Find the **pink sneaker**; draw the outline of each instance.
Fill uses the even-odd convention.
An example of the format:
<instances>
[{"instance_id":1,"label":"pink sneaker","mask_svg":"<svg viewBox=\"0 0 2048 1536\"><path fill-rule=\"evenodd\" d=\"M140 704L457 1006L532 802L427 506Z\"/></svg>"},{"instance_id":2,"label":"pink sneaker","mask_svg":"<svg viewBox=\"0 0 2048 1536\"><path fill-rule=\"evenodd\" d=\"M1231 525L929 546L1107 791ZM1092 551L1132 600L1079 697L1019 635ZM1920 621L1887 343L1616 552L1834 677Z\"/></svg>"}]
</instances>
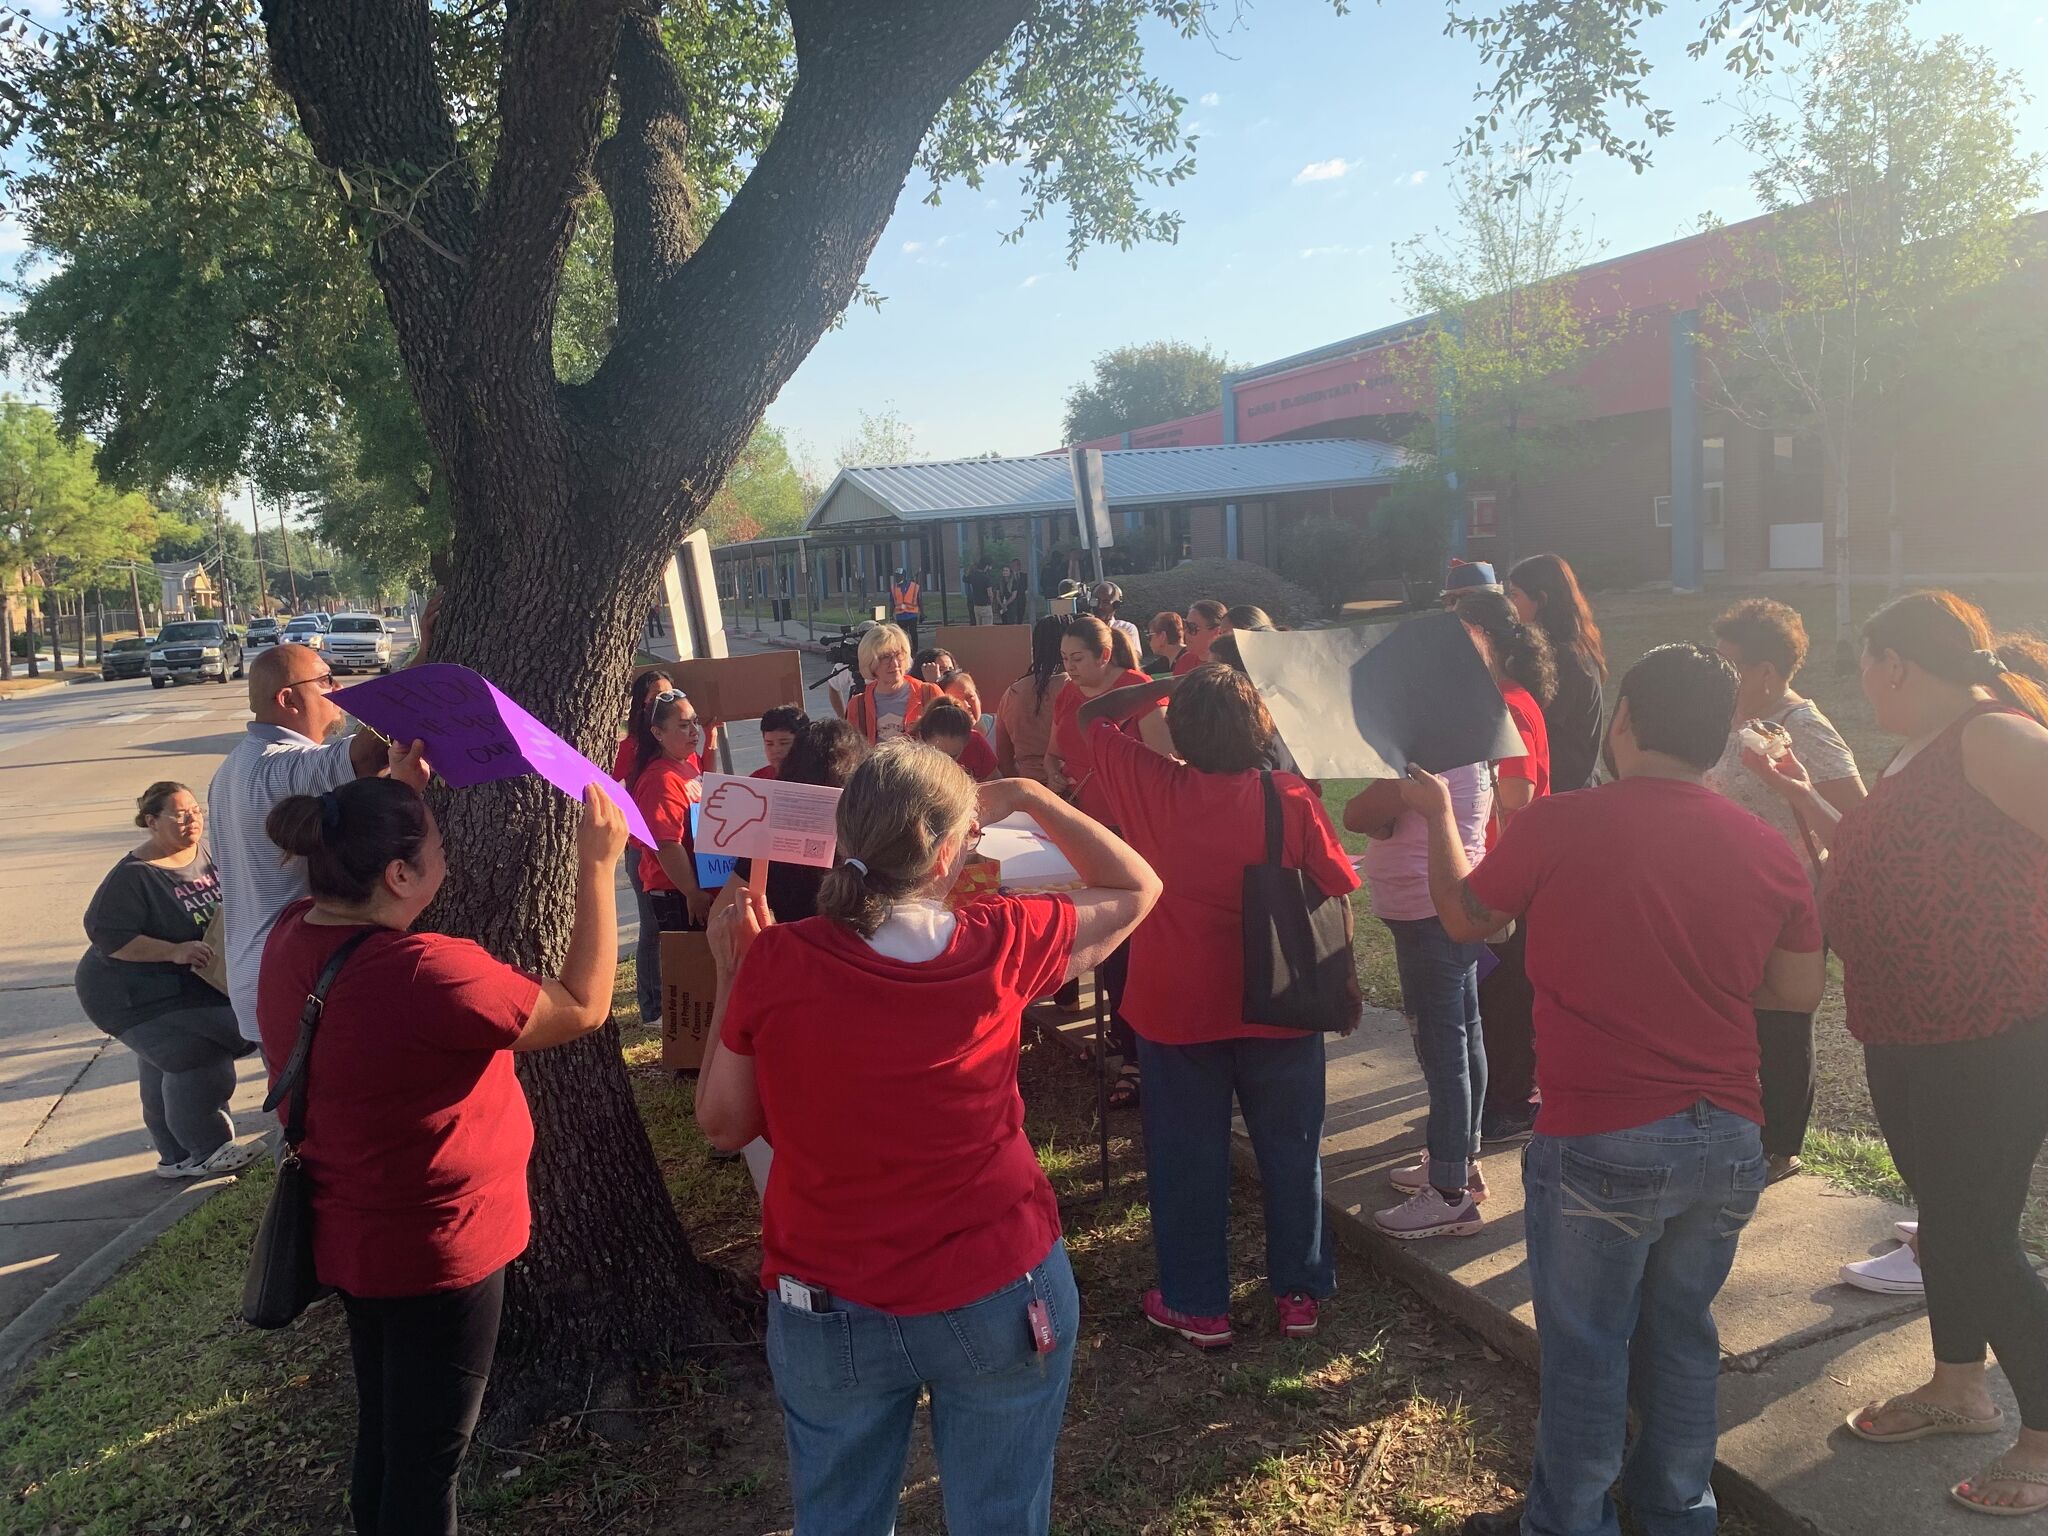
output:
<instances>
[{"instance_id":1,"label":"pink sneaker","mask_svg":"<svg viewBox=\"0 0 2048 1536\"><path fill-rule=\"evenodd\" d=\"M1201 1317L1188 1315L1166 1306L1161 1291L1154 1289L1146 1292L1142 1300L1142 1310L1147 1320L1156 1326L1174 1333L1202 1350L1219 1349L1230 1346L1235 1338L1228 1315Z\"/></svg>"},{"instance_id":2,"label":"pink sneaker","mask_svg":"<svg viewBox=\"0 0 2048 1536\"><path fill-rule=\"evenodd\" d=\"M1316 1331L1319 1317L1319 1302L1315 1298L1299 1291L1277 1297L1276 1302L1280 1331L1283 1337L1298 1338L1310 1336Z\"/></svg>"},{"instance_id":3,"label":"pink sneaker","mask_svg":"<svg viewBox=\"0 0 2048 1536\"><path fill-rule=\"evenodd\" d=\"M1427 1187L1397 1207L1375 1213L1373 1220L1378 1230L1387 1236L1402 1240L1413 1240L1442 1235L1465 1236L1478 1232L1483 1224L1476 1202L1466 1193L1454 1207L1436 1189Z\"/></svg>"},{"instance_id":4,"label":"pink sneaker","mask_svg":"<svg viewBox=\"0 0 2048 1536\"><path fill-rule=\"evenodd\" d=\"M1415 1195L1428 1186L1428 1162L1426 1158L1415 1163L1395 1168L1389 1175L1391 1185L1405 1195ZM1475 1159L1470 1162L1466 1192L1474 1204L1483 1203L1488 1197L1489 1192L1479 1161Z\"/></svg>"}]
</instances>

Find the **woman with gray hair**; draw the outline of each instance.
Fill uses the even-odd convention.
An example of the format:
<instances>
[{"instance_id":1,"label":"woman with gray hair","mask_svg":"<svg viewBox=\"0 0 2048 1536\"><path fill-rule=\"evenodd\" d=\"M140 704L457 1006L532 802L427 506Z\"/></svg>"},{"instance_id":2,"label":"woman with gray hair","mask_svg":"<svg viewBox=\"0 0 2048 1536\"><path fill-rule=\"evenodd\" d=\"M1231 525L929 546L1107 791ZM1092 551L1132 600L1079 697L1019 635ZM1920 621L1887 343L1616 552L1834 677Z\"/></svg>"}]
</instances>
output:
<instances>
[{"instance_id":1,"label":"woman with gray hair","mask_svg":"<svg viewBox=\"0 0 2048 1536\"><path fill-rule=\"evenodd\" d=\"M927 1390L948 1529L1044 1534L1049 1528L1053 1463L1080 1317L1054 1196L1025 1134L1016 1078L1023 1006L1098 963L1138 925L1160 894L1156 876L1120 839L1036 783L1010 778L976 788L947 756L920 743L885 745L854 771L838 801L836 863L819 892L817 917L778 925L751 891L714 920L711 941L720 972L714 1019L695 1099L696 1117L714 1146L733 1150L765 1135L776 1155L764 1202L762 1286L769 1293L767 1353L784 1417L798 1529L881 1536L893 1529L917 1400ZM1073 865L1083 888L1066 895L988 897L954 909L945 902L983 824L1023 811Z\"/></svg>"}]
</instances>

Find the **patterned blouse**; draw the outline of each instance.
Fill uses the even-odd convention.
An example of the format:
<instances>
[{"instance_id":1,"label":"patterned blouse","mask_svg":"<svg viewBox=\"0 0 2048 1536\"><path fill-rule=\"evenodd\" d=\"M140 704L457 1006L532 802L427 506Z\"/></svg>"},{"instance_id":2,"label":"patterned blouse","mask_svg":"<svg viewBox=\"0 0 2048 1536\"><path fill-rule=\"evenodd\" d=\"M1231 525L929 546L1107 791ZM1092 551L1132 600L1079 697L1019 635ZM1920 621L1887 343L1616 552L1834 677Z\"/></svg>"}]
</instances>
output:
<instances>
[{"instance_id":1,"label":"patterned blouse","mask_svg":"<svg viewBox=\"0 0 2048 1536\"><path fill-rule=\"evenodd\" d=\"M1867 1045L1937 1044L1994 1036L2028 1024L2048 1024L2048 843L2019 825L1967 782L1961 741L1966 723L1984 713L2014 712L1988 703L1963 714L1896 773L1879 780L1868 799L1845 814L1835 832L1820 896L1827 934L1843 962L1848 1029Z\"/></svg>"}]
</instances>

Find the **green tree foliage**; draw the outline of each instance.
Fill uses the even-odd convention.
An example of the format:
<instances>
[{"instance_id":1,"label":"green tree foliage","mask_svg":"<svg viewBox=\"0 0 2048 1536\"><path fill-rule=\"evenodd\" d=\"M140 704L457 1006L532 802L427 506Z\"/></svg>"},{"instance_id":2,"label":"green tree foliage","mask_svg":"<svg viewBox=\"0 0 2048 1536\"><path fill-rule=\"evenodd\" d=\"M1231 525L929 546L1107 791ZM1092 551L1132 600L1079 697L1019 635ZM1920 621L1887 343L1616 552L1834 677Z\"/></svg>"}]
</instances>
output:
<instances>
[{"instance_id":1,"label":"green tree foliage","mask_svg":"<svg viewBox=\"0 0 2048 1536\"><path fill-rule=\"evenodd\" d=\"M1066 442L1086 441L1181 418L1215 408L1220 402L1222 376L1232 368L1230 360L1207 345L1164 340L1107 350L1094 360L1091 376L1068 391L1063 426Z\"/></svg>"},{"instance_id":2,"label":"green tree foliage","mask_svg":"<svg viewBox=\"0 0 2048 1536\"><path fill-rule=\"evenodd\" d=\"M1771 221L1755 233L1728 237L1724 265L1730 279L1701 313L1703 344L1722 402L1754 425L1802 430L1822 443L1833 479L1839 643L1848 638L1852 484L1877 471L1889 478L1889 562L1895 586L1903 575L1903 533L1896 493L1897 411L1908 383L1936 380L1967 388L1982 358L1953 345L1961 302L2010 276L2020 253L2021 215L2041 191L2043 160L2019 148L2019 118L2028 97L2016 72L2001 68L1993 53L1948 34L1926 41L1912 34L1905 0L1868 0L1843 5L1832 25L1780 73L1743 93L1735 137L1757 160L1751 183Z\"/></svg>"},{"instance_id":3,"label":"green tree foliage","mask_svg":"<svg viewBox=\"0 0 2048 1536\"><path fill-rule=\"evenodd\" d=\"M786 537L801 534L810 502L784 433L765 422L758 426L702 520L714 546L767 537Z\"/></svg>"},{"instance_id":4,"label":"green tree foliage","mask_svg":"<svg viewBox=\"0 0 2048 1536\"><path fill-rule=\"evenodd\" d=\"M893 404L886 404L878 410L860 409L857 428L840 444L837 455L839 468L910 463L926 456L917 452L914 429Z\"/></svg>"},{"instance_id":5,"label":"green tree foliage","mask_svg":"<svg viewBox=\"0 0 2048 1536\"><path fill-rule=\"evenodd\" d=\"M1286 578L1314 593L1328 611L1358 596L1370 578L1374 550L1371 532L1357 520L1330 516L1308 518L1286 529L1282 539L1279 569Z\"/></svg>"},{"instance_id":6,"label":"green tree foliage","mask_svg":"<svg viewBox=\"0 0 2048 1536\"><path fill-rule=\"evenodd\" d=\"M1411 310L1429 317L1422 334L1396 355L1395 369L1405 376L1412 399L1435 404L1420 414L1412 444L1463 490L1495 492L1500 506L1499 550L1510 561L1516 553L1521 482L1568 461L1579 443L1584 412L1571 378L1597 341L1572 275L1590 256L1589 243L1576 224L1566 176L1532 161L1529 147L1485 147L1459 167L1453 194L1456 227L1403 245L1396 257Z\"/></svg>"}]
</instances>

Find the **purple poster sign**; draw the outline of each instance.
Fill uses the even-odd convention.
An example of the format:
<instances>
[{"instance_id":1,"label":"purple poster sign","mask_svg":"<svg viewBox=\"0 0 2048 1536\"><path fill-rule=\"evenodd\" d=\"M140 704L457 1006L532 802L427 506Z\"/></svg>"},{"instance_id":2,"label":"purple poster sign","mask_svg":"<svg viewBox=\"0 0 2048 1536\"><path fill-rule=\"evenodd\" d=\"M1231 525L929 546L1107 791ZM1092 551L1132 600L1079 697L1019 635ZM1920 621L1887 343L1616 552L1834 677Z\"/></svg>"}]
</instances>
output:
<instances>
[{"instance_id":1,"label":"purple poster sign","mask_svg":"<svg viewBox=\"0 0 2048 1536\"><path fill-rule=\"evenodd\" d=\"M431 768L448 784L459 789L533 772L580 803L587 785L594 783L621 809L633 838L651 848L655 842L640 811L620 784L475 671L458 665L429 663L371 679L339 691L332 696L340 707L395 742L423 741Z\"/></svg>"}]
</instances>

